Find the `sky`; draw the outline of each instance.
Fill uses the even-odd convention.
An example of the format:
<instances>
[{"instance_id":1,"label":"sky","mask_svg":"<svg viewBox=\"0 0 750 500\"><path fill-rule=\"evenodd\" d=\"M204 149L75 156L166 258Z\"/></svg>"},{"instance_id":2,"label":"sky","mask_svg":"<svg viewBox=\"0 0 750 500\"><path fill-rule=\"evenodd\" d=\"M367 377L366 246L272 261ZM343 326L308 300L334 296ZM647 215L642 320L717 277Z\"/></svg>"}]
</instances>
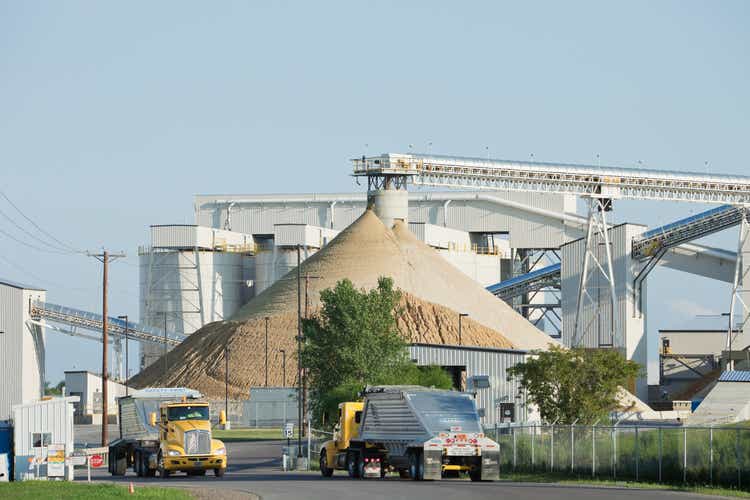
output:
<instances>
[{"instance_id":1,"label":"sky","mask_svg":"<svg viewBox=\"0 0 750 500\"><path fill-rule=\"evenodd\" d=\"M20 1L0 0L0 190L36 225L73 249L125 251L128 257L111 265L110 312L138 318L137 245L146 244L149 224L193 223L193 195L204 193L288 193L362 190L351 181L349 157L412 150L444 154L594 163L617 166L748 174L747 149L750 126L750 3L744 1L514 2L362 2ZM49 301L94 311L101 311L101 264L84 254L51 253L61 245L42 233L0 196L0 265L0 276L46 287ZM659 268L649 278L649 330L690 325L696 314L718 314L729 309L730 285ZM49 332L47 338L47 378L56 383L67 369L99 369L99 345ZM628 201L615 203L614 221L658 225L709 208L699 205ZM704 242L733 250L737 237L735 229L709 238Z\"/></svg>"}]
</instances>

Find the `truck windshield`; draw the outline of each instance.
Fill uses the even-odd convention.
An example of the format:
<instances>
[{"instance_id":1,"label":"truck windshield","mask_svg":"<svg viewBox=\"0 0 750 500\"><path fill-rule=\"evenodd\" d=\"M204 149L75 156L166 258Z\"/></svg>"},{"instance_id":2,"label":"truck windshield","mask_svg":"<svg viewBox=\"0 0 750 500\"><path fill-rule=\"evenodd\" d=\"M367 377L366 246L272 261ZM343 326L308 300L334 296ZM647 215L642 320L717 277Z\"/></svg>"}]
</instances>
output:
<instances>
[{"instance_id":1,"label":"truck windshield","mask_svg":"<svg viewBox=\"0 0 750 500\"><path fill-rule=\"evenodd\" d=\"M415 392L408 395L414 407L421 415L428 429L433 432L449 431L453 428L460 428L462 432L482 432L474 400L465 394L459 393L446 393L426 391L424 392Z\"/></svg>"},{"instance_id":2,"label":"truck windshield","mask_svg":"<svg viewBox=\"0 0 750 500\"><path fill-rule=\"evenodd\" d=\"M208 406L177 406L168 408L168 421L194 420L209 420L209 410Z\"/></svg>"}]
</instances>

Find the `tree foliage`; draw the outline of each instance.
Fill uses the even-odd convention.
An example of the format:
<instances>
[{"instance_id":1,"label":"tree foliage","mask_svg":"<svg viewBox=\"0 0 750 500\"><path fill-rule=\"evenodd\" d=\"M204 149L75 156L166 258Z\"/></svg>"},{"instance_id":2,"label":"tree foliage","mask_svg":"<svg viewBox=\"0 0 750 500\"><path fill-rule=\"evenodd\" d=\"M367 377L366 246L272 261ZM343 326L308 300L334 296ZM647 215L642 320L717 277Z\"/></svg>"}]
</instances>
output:
<instances>
[{"instance_id":1,"label":"tree foliage","mask_svg":"<svg viewBox=\"0 0 750 500\"><path fill-rule=\"evenodd\" d=\"M321 310L316 316L303 320L304 343L301 355L302 364L308 370L311 405L315 419L320 422L325 414L335 415L339 402L356 399L365 385L388 384L409 384L451 388L451 377L439 367L418 367L410 361L407 344L398 333L396 319L401 312L399 305L401 293L393 287L393 281L389 278L381 277L376 288L369 291L356 289L350 280L345 279L337 283L335 287L321 291Z\"/></svg>"},{"instance_id":2,"label":"tree foliage","mask_svg":"<svg viewBox=\"0 0 750 500\"><path fill-rule=\"evenodd\" d=\"M628 360L615 349L566 349L559 347L552 347L545 351L534 351L532 357L508 370L509 378L516 377L520 379L520 383L528 392L528 402L538 407L542 418L546 421L569 424L577 420L581 423L589 424L607 416L617 405L616 396L620 387L625 385L640 373L640 365L633 361Z\"/></svg>"}]
</instances>

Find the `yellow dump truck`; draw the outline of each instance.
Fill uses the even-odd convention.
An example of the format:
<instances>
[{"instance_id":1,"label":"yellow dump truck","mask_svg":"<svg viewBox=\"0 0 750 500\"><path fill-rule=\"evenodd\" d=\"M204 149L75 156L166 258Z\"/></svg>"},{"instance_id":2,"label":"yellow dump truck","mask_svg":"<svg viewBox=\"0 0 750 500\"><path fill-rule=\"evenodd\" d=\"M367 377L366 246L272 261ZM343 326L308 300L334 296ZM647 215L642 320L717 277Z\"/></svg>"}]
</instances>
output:
<instances>
[{"instance_id":1,"label":"yellow dump truck","mask_svg":"<svg viewBox=\"0 0 750 500\"><path fill-rule=\"evenodd\" d=\"M203 475L211 469L217 477L223 477L227 466L227 453L224 443L212 437L212 430L209 415L209 404L202 400L202 395L195 390L179 388L151 388L137 391L126 397L118 398L120 437L109 444L109 473L121 477L131 466L137 476L153 477L158 472L163 479L175 472L184 472L190 475ZM226 418L223 411L219 415L219 424L225 424Z\"/></svg>"},{"instance_id":2,"label":"yellow dump truck","mask_svg":"<svg viewBox=\"0 0 750 500\"><path fill-rule=\"evenodd\" d=\"M383 478L388 471L398 472L401 477L417 480L438 480L444 477L456 477L465 472L474 482L499 479L499 445L484 435L473 396L467 393L432 389L415 386L375 386L364 389L364 402L347 402L339 404L339 422L336 426L333 439L324 443L319 456L322 477L331 477L335 470L346 470L350 478Z\"/></svg>"}]
</instances>

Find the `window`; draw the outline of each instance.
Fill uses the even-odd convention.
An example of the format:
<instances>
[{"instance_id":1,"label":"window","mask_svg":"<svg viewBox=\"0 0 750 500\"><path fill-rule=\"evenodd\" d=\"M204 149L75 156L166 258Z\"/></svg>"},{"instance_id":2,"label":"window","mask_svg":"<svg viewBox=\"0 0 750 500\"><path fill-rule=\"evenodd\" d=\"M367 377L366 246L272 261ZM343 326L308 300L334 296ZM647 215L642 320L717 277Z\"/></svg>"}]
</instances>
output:
<instances>
[{"instance_id":1,"label":"window","mask_svg":"<svg viewBox=\"0 0 750 500\"><path fill-rule=\"evenodd\" d=\"M356 411L354 421L355 419L355 423L359 424L361 423L362 411Z\"/></svg>"},{"instance_id":2,"label":"window","mask_svg":"<svg viewBox=\"0 0 750 500\"><path fill-rule=\"evenodd\" d=\"M184 406L176 406L168 408L168 421L195 420L209 420L209 408L205 405L196 406L190 405Z\"/></svg>"},{"instance_id":3,"label":"window","mask_svg":"<svg viewBox=\"0 0 750 500\"><path fill-rule=\"evenodd\" d=\"M37 448L47 447L51 442L51 433L32 433L32 447Z\"/></svg>"}]
</instances>

